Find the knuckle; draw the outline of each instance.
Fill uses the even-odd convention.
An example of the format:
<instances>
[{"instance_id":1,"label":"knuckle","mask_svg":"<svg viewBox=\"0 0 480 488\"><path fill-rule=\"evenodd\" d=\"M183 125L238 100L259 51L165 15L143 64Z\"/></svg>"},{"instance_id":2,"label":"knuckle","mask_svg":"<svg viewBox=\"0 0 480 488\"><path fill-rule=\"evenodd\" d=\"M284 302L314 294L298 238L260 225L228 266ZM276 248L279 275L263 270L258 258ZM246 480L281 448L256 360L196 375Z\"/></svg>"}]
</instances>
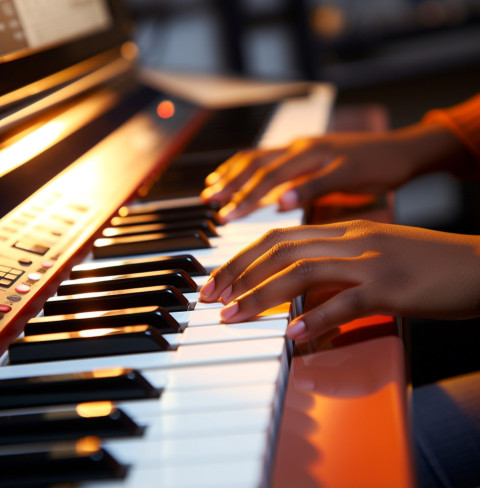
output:
<instances>
[{"instance_id":1,"label":"knuckle","mask_svg":"<svg viewBox=\"0 0 480 488\"><path fill-rule=\"evenodd\" d=\"M286 232L285 229L279 228L269 230L264 236L263 239L264 244L270 249L276 245L278 243L283 241Z\"/></svg>"},{"instance_id":2,"label":"knuckle","mask_svg":"<svg viewBox=\"0 0 480 488\"><path fill-rule=\"evenodd\" d=\"M291 268L291 272L297 280L305 281L306 283L310 282L312 278L316 274L317 267L313 260L309 259L299 259L293 264Z\"/></svg>"},{"instance_id":3,"label":"knuckle","mask_svg":"<svg viewBox=\"0 0 480 488\"><path fill-rule=\"evenodd\" d=\"M296 247L295 243L290 241L283 242L277 243L271 247L268 253L270 260L281 263L290 262L294 258L296 251Z\"/></svg>"}]
</instances>

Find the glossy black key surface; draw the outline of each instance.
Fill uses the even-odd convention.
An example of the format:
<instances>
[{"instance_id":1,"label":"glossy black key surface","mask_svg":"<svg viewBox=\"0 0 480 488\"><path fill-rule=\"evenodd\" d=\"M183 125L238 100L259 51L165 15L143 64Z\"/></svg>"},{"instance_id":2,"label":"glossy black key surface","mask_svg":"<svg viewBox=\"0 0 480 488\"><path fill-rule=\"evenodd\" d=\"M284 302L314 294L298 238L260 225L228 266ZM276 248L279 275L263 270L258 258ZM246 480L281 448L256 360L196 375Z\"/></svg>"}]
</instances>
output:
<instances>
[{"instance_id":1,"label":"glossy black key surface","mask_svg":"<svg viewBox=\"0 0 480 488\"><path fill-rule=\"evenodd\" d=\"M66 483L71 487L72 483L92 481L121 480L125 478L128 468L118 463L110 454L100 447L99 439L89 438L82 438L75 442L67 442L54 444L49 448L40 449L33 452L28 452L0 455L0 487L5 488L44 488L56 486Z\"/></svg>"},{"instance_id":2,"label":"glossy black key surface","mask_svg":"<svg viewBox=\"0 0 480 488\"><path fill-rule=\"evenodd\" d=\"M224 224L217 211L209 208L196 208L194 209L180 209L173 211L162 212L164 211L155 212L134 214L123 216L120 215L112 218L110 222L111 226L116 227L145 224L177 222L190 220L203 219L210 220L216 226L220 226Z\"/></svg>"},{"instance_id":3,"label":"glossy black key surface","mask_svg":"<svg viewBox=\"0 0 480 488\"><path fill-rule=\"evenodd\" d=\"M174 286L183 293L193 293L198 290L198 286L190 276L183 270L162 270L105 277L85 278L74 280L63 281L57 290L57 294L62 296L105 291L118 290L164 285L169 285Z\"/></svg>"},{"instance_id":4,"label":"glossy black key surface","mask_svg":"<svg viewBox=\"0 0 480 488\"><path fill-rule=\"evenodd\" d=\"M101 238L96 240L94 244L93 251L94 256L99 259L123 256L147 254L195 249L203 249L211 247L207 237L202 231L192 231L189 232L165 234L159 233L113 238Z\"/></svg>"},{"instance_id":5,"label":"glossy black key surface","mask_svg":"<svg viewBox=\"0 0 480 488\"><path fill-rule=\"evenodd\" d=\"M91 329L118 327L147 324L153 327L163 334L181 332L181 325L174 319L168 311L160 307L154 306L148 306L99 312L88 312L75 314L48 316L41 316L29 320L24 329L25 336L63 332L72 332Z\"/></svg>"},{"instance_id":6,"label":"glossy black key surface","mask_svg":"<svg viewBox=\"0 0 480 488\"><path fill-rule=\"evenodd\" d=\"M136 370L116 368L83 373L64 374L0 380L0 410L56 405L76 404L84 402L113 401L154 398L158 398L162 391L155 388Z\"/></svg>"},{"instance_id":7,"label":"glossy black key surface","mask_svg":"<svg viewBox=\"0 0 480 488\"><path fill-rule=\"evenodd\" d=\"M196 258L188 254L175 256L166 256L109 261L105 262L94 262L77 265L72 270L70 276L71 279L117 275L121 274L145 272L150 271L176 269L182 269L191 276L200 276L208 274L204 267L200 264Z\"/></svg>"},{"instance_id":8,"label":"glossy black key surface","mask_svg":"<svg viewBox=\"0 0 480 488\"><path fill-rule=\"evenodd\" d=\"M16 364L95 357L165 351L169 349L170 345L159 332L149 325L138 325L107 329L95 329L88 331L35 335L16 339L9 345L9 360L11 364Z\"/></svg>"},{"instance_id":9,"label":"glossy black key surface","mask_svg":"<svg viewBox=\"0 0 480 488\"><path fill-rule=\"evenodd\" d=\"M159 199L145 203L126 205L120 208L118 214L121 216L127 216L154 213L168 213L189 212L193 210L219 210L220 206L217 202L204 202L198 197L169 199Z\"/></svg>"},{"instance_id":10,"label":"glossy black key surface","mask_svg":"<svg viewBox=\"0 0 480 488\"><path fill-rule=\"evenodd\" d=\"M99 292L84 294L64 296L57 296L49 298L44 305L44 315L57 315L86 312L102 311L135 307L156 305L164 308L169 312L176 311L187 311L190 307L189 301L179 290L172 286L157 286L151 287L114 291Z\"/></svg>"},{"instance_id":11,"label":"glossy black key surface","mask_svg":"<svg viewBox=\"0 0 480 488\"><path fill-rule=\"evenodd\" d=\"M184 231L200 230L208 237L214 237L218 236L215 226L212 221L205 219L195 219L186 221L143 224L141 223L116 227L108 227L104 229L102 233L103 237L118 237L144 234L159 233L164 233Z\"/></svg>"},{"instance_id":12,"label":"glossy black key surface","mask_svg":"<svg viewBox=\"0 0 480 488\"><path fill-rule=\"evenodd\" d=\"M19 414L0 416L0 446L16 444L48 442L63 440L72 440L87 436L95 436L103 439L108 438L141 436L145 429L139 426L121 410L116 408L109 402L81 403L74 408L57 411L53 410L45 413Z\"/></svg>"}]
</instances>

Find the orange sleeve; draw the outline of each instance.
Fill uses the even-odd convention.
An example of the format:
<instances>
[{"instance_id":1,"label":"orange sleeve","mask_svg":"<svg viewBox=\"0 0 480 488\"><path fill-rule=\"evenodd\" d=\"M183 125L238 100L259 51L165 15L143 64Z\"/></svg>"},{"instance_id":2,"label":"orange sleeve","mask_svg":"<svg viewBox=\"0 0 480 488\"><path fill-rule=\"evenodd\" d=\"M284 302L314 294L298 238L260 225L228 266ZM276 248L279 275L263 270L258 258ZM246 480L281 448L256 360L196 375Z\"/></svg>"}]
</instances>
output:
<instances>
[{"instance_id":1,"label":"orange sleeve","mask_svg":"<svg viewBox=\"0 0 480 488\"><path fill-rule=\"evenodd\" d=\"M480 94L464 102L450 108L432 110L425 115L423 120L426 122L438 122L444 125L456 135L469 149L478 161L480 161Z\"/></svg>"}]
</instances>

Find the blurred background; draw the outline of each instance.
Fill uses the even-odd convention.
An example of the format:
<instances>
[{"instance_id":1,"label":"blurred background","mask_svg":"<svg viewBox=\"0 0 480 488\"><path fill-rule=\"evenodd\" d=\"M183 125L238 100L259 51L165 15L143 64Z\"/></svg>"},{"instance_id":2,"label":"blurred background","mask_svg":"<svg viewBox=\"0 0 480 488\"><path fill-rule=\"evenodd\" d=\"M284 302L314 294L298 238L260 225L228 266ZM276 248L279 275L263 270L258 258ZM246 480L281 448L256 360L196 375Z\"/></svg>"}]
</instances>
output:
<instances>
[{"instance_id":1,"label":"blurred background","mask_svg":"<svg viewBox=\"0 0 480 488\"><path fill-rule=\"evenodd\" d=\"M429 109L453 105L475 94L480 86L480 0L127 0L127 5L135 22L134 36L141 53L140 63L146 67L176 72L237 75L266 80L316 80L333 82L338 88L337 108L369 104L371 117L386 121L393 129L415 122ZM476 191L443 175L435 175L401 189L398 193L396 210L398 222L461 231L469 230L477 218L471 214L471 200L476 198Z\"/></svg>"},{"instance_id":2,"label":"blurred background","mask_svg":"<svg viewBox=\"0 0 480 488\"><path fill-rule=\"evenodd\" d=\"M336 117L342 121L342 114L361 114L353 119L366 129L397 128L416 122L428 109L453 105L477 93L480 88L480 0L126 0L135 24L134 38L140 49L142 66L176 72L237 75L264 80L313 80L333 82L338 90ZM477 183L457 181L445 174L433 174L410 183L395 192L395 219L397 223L464 233L479 233L479 192ZM454 324L411 320L415 327L406 327L412 336L411 368L413 384L421 384L454 374L475 370L479 368L477 348L465 348L465 342L479 344L480 328L476 321L462 321Z\"/></svg>"}]
</instances>

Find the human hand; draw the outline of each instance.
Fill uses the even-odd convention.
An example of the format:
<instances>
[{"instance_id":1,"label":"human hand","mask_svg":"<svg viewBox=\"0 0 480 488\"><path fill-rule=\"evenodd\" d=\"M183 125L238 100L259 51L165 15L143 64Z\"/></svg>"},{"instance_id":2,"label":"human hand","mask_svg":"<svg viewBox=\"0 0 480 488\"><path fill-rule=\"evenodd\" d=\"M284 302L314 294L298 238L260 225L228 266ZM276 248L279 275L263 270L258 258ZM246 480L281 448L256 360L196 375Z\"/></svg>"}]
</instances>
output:
<instances>
[{"instance_id":1,"label":"human hand","mask_svg":"<svg viewBox=\"0 0 480 488\"><path fill-rule=\"evenodd\" d=\"M344 323L357 318L377 314L383 314L447 319L480 316L480 238L409 227L363 221L352 221L320 226L302 226L271 231L242 251L215 272L200 291L201 300L207 301L222 300L227 306L220 312L224 322L239 322L247 320L265 310L292 299L310 290L325 292L325 299L315 307L294 319L286 333L293 340L302 341L325 334Z\"/></svg>"},{"instance_id":2,"label":"human hand","mask_svg":"<svg viewBox=\"0 0 480 488\"><path fill-rule=\"evenodd\" d=\"M448 164L461 165L466 156L466 148L443 126L435 124L419 124L402 130L380 133L344 133L328 134L322 137L299 140L284 148L273 150L255 150L239 152L220 166L206 178L206 187L201 196L206 201L218 201L223 207L219 214L226 222L246 215L259 206L261 200L273 190L277 191L276 198L281 210L288 210L308 205L313 200L330 192L371 193L381 194L397 187L419 174L438 169L448 169Z\"/></svg>"}]
</instances>

